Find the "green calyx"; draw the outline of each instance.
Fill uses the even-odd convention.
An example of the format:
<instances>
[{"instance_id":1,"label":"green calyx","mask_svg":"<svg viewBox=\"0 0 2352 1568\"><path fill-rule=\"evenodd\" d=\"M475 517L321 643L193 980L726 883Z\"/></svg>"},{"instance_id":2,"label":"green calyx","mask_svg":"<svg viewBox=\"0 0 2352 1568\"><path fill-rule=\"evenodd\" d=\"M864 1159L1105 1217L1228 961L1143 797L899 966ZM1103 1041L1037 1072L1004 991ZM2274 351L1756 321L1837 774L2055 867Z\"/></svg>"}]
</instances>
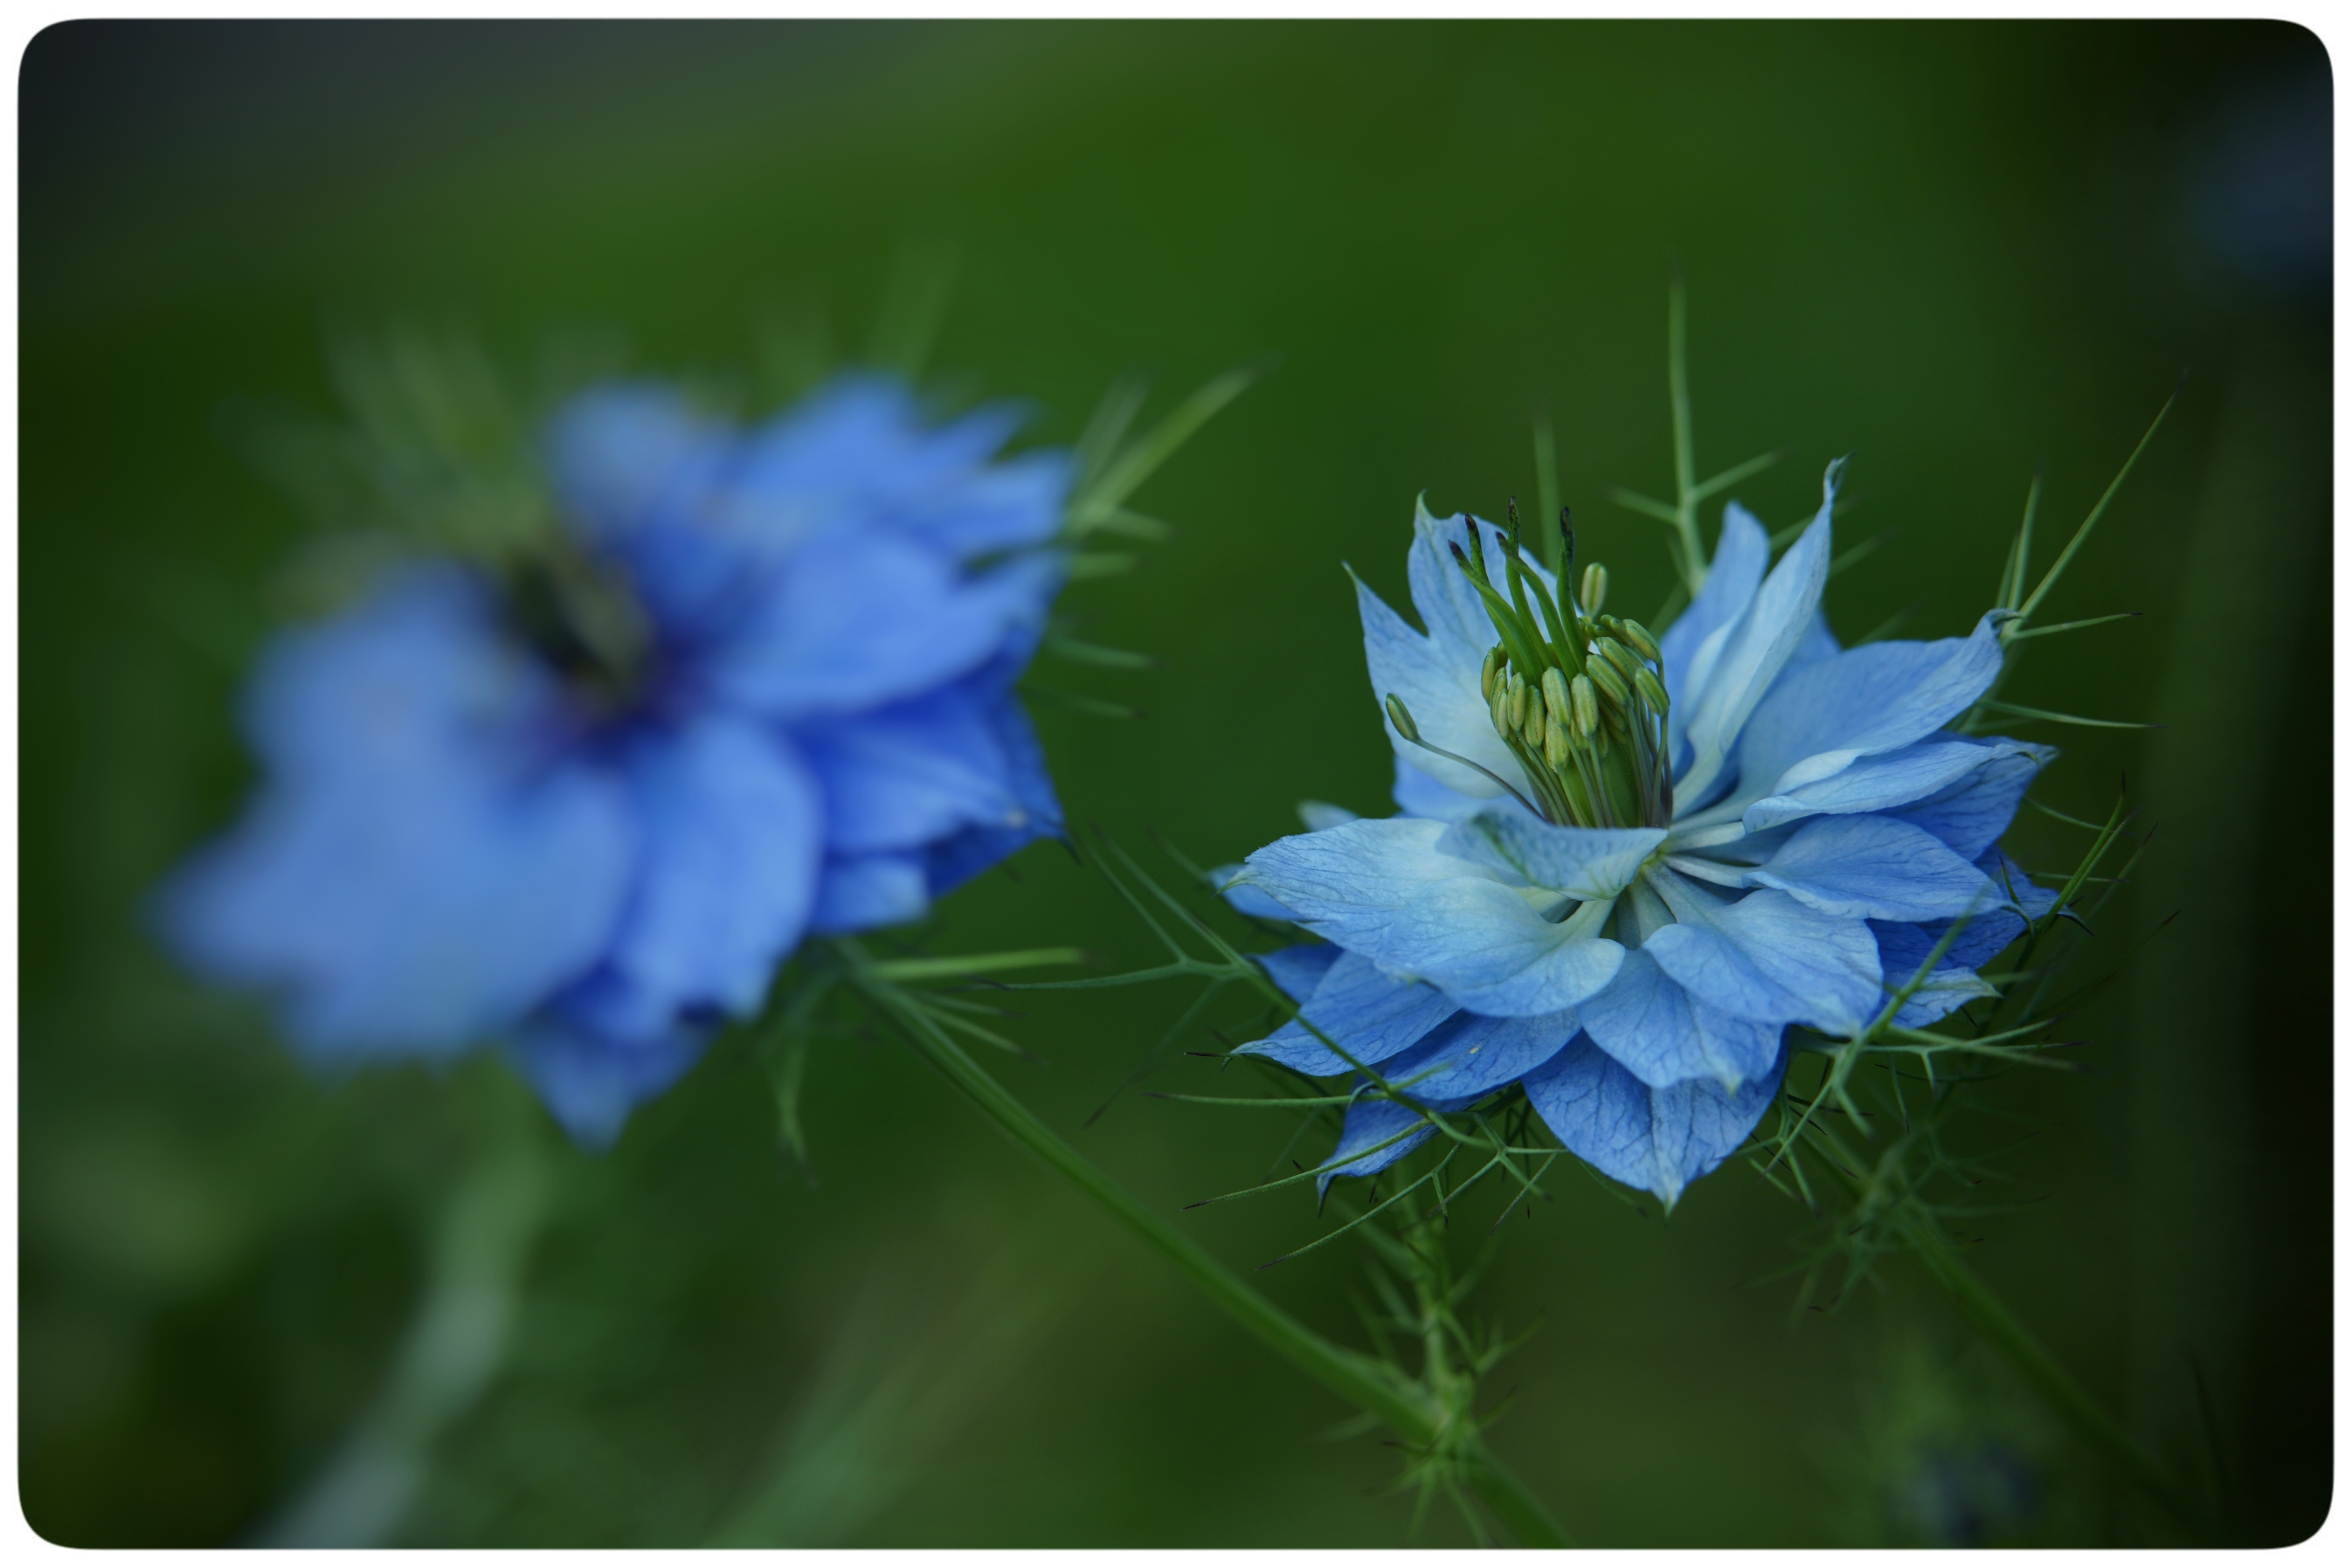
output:
<instances>
[{"instance_id":1,"label":"green calyx","mask_svg":"<svg viewBox=\"0 0 2352 1568\"><path fill-rule=\"evenodd\" d=\"M1465 519L1467 547L1454 545L1454 559L1478 593L1499 640L1482 664L1481 685L1496 731L1520 763L1534 791L1532 804L1548 821L1563 825L1612 828L1666 826L1674 814L1667 747L1667 706L1657 640L1639 623L1600 613L1609 588L1606 569L1596 563L1586 568L1580 595L1556 594L1524 561L1515 501L1504 536L1507 582L1494 582L1475 519ZM1570 580L1576 549L1570 512L1562 510L1562 583Z\"/></svg>"}]
</instances>

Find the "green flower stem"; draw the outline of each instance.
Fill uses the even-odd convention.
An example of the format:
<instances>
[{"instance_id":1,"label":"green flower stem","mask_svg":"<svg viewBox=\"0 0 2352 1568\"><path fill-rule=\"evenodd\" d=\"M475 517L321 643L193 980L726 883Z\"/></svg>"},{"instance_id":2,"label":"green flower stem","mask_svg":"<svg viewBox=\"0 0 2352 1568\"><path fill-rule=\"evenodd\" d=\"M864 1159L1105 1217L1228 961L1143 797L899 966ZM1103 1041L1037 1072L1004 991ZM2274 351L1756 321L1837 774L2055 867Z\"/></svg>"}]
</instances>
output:
<instances>
[{"instance_id":1,"label":"green flower stem","mask_svg":"<svg viewBox=\"0 0 2352 1568\"><path fill-rule=\"evenodd\" d=\"M860 982L863 991L903 1027L923 1057L998 1126L1099 1205L1133 1234L1168 1260L1246 1329L1329 1390L1383 1421L1409 1444L1425 1448L1437 1439L1441 1414L1418 1390L1379 1362L1324 1339L1248 1285L1185 1233L1133 1197L1026 1108L918 1009L908 1006L892 987ZM1481 1446L1470 1457L1472 1488L1525 1546L1565 1547L1568 1540L1538 1500Z\"/></svg>"},{"instance_id":2,"label":"green flower stem","mask_svg":"<svg viewBox=\"0 0 2352 1568\"><path fill-rule=\"evenodd\" d=\"M1925 1223L1908 1227L1908 1240L1923 1264L1949 1294L1973 1327L2106 1462L2119 1478L2193 1536L2201 1540L2210 1535L2210 1523L2184 1503L2179 1485L2041 1343L1990 1289L1969 1270L1933 1225Z\"/></svg>"},{"instance_id":3,"label":"green flower stem","mask_svg":"<svg viewBox=\"0 0 2352 1568\"><path fill-rule=\"evenodd\" d=\"M503 1083L490 1108L481 1147L448 1195L437 1218L428 1280L386 1384L375 1405L306 1490L260 1531L254 1543L271 1547L347 1548L380 1545L396 1531L430 1474L434 1451L442 1437L473 1408L503 1367L524 1271L547 1213L551 1176L534 1106Z\"/></svg>"}]
</instances>

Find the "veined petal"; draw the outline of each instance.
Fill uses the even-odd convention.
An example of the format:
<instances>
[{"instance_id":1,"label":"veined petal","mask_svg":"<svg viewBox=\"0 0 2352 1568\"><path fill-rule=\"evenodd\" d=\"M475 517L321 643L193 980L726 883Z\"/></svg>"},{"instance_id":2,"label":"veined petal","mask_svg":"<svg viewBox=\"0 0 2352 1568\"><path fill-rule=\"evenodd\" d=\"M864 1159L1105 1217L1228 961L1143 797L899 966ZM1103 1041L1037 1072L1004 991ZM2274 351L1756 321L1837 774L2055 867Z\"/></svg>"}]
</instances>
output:
<instances>
[{"instance_id":1,"label":"veined petal","mask_svg":"<svg viewBox=\"0 0 2352 1568\"><path fill-rule=\"evenodd\" d=\"M1359 580L1356 588L1364 632L1367 664L1375 701L1382 706L1384 725L1399 760L1454 790L1488 800L1501 792L1500 786L1482 773L1407 742L1385 716L1385 698L1392 693L1405 703L1423 737L1432 745L1470 759L1510 781L1522 778L1518 764L1495 731L1478 685L1483 653L1465 658L1435 639L1417 633ZM1450 561L1446 569L1460 576Z\"/></svg>"},{"instance_id":2,"label":"veined petal","mask_svg":"<svg viewBox=\"0 0 2352 1568\"><path fill-rule=\"evenodd\" d=\"M1852 649L1822 662L1790 671L1758 709L1738 743L1740 777L1763 794L1779 795L1831 777L1862 758L1889 752L1925 738L1967 710L1987 689L2001 666L1997 612L1987 612L1970 636L1930 642L1880 642Z\"/></svg>"},{"instance_id":3,"label":"veined petal","mask_svg":"<svg viewBox=\"0 0 2352 1568\"><path fill-rule=\"evenodd\" d=\"M1246 868L1240 862L1232 862L1211 869L1206 874L1211 886L1238 913L1250 918L1295 923L1297 915L1253 883L1240 879Z\"/></svg>"},{"instance_id":4,"label":"veined petal","mask_svg":"<svg viewBox=\"0 0 2352 1568\"><path fill-rule=\"evenodd\" d=\"M1319 951L1339 954L1319 975L1311 994L1302 998L1302 1017L1289 1021L1266 1039L1237 1048L1315 1077L1351 1071L1353 1063L1331 1051L1315 1030L1337 1043L1356 1063L1378 1064L1415 1045L1458 1009L1454 1002L1429 984L1392 979L1366 956L1325 946ZM1287 960L1295 977L1304 972L1294 960ZM1285 956L1276 954L1259 958L1274 972L1269 959ZM1277 983L1289 989L1288 982L1277 974Z\"/></svg>"},{"instance_id":5,"label":"veined petal","mask_svg":"<svg viewBox=\"0 0 2352 1568\"><path fill-rule=\"evenodd\" d=\"M1409 1051L1388 1062L1380 1074L1392 1088L1420 1103L1440 1107L1468 1103L1541 1067L1566 1046L1579 1027L1575 1013L1568 1012L1531 1018L1497 1018L1459 1012Z\"/></svg>"},{"instance_id":6,"label":"veined petal","mask_svg":"<svg viewBox=\"0 0 2352 1568\"><path fill-rule=\"evenodd\" d=\"M2000 897L1985 875L1922 828L1882 815L1840 815L1807 820L1769 861L1744 873L1747 886L1778 888L1811 907L1833 915L1880 920L1912 921L1950 917L1987 907Z\"/></svg>"},{"instance_id":7,"label":"veined petal","mask_svg":"<svg viewBox=\"0 0 2352 1568\"><path fill-rule=\"evenodd\" d=\"M1490 873L1471 862L1438 852L1435 846L1446 825L1407 818L1363 819L1322 831L1289 836L1250 854L1234 886L1255 886L1291 913L1291 917L1341 946L1377 956L1389 950L1388 933L1408 904L1430 887L1453 880L1493 881Z\"/></svg>"},{"instance_id":8,"label":"veined petal","mask_svg":"<svg viewBox=\"0 0 2352 1568\"><path fill-rule=\"evenodd\" d=\"M1552 1132L1569 1150L1616 1181L1654 1192L1670 1209L1689 1183L1712 1171L1744 1143L1769 1107L1785 1069L1785 1050L1769 1071L1730 1093L1710 1079L1693 1080L1665 1088L1650 1088L1594 1044L1589 1036L1580 1036L1570 1048L1524 1082L1529 1100Z\"/></svg>"},{"instance_id":9,"label":"veined petal","mask_svg":"<svg viewBox=\"0 0 2352 1568\"><path fill-rule=\"evenodd\" d=\"M1937 737L1876 756L1858 759L1833 776L1759 799L1745 807L1741 820L1748 831L1759 831L1810 816L1890 811L1939 794L1985 766L1991 758L1987 747L1960 737Z\"/></svg>"},{"instance_id":10,"label":"veined petal","mask_svg":"<svg viewBox=\"0 0 2352 1568\"><path fill-rule=\"evenodd\" d=\"M2035 777L2057 754L2055 747L1995 737L1975 742L1986 752L1981 767L1934 794L1892 813L1933 833L1964 859L1978 861L2004 833Z\"/></svg>"},{"instance_id":11,"label":"veined petal","mask_svg":"<svg viewBox=\"0 0 2352 1568\"><path fill-rule=\"evenodd\" d=\"M1318 942L1298 945L1269 953L1252 956L1276 986L1295 1002L1304 1005L1343 952L1329 944Z\"/></svg>"},{"instance_id":12,"label":"veined petal","mask_svg":"<svg viewBox=\"0 0 2352 1568\"><path fill-rule=\"evenodd\" d=\"M1830 1032L1850 1034L1864 1023L1880 991L1877 946L1864 922L1812 909L1777 889L1759 890L1726 903L1673 871L1654 868L1645 879L1673 912L1676 922L1644 939L1643 949L1693 997L1736 1017L1774 1025L1801 1021Z\"/></svg>"},{"instance_id":13,"label":"veined petal","mask_svg":"<svg viewBox=\"0 0 2352 1568\"><path fill-rule=\"evenodd\" d=\"M1491 881L1458 877L1432 885L1394 918L1380 936L1381 946L1363 950L1385 965L1428 979L1465 1008L1494 1016L1533 1017L1571 1010L1612 979L1624 949L1599 934L1612 905L1608 901L1584 902L1565 921L1549 922L1520 892Z\"/></svg>"},{"instance_id":14,"label":"veined petal","mask_svg":"<svg viewBox=\"0 0 2352 1568\"><path fill-rule=\"evenodd\" d=\"M1737 1019L1694 998L1663 971L1651 954L1629 949L1614 980L1580 1009L1584 1029L1592 1040L1646 1085L1659 1089L1698 1078L1717 1082L1729 1091L1770 1071L1778 1054L1781 1030L1777 1026Z\"/></svg>"},{"instance_id":15,"label":"veined petal","mask_svg":"<svg viewBox=\"0 0 2352 1568\"><path fill-rule=\"evenodd\" d=\"M1695 659L1701 645L1717 632L1727 629L1743 613L1761 582L1769 555L1769 538L1761 524L1736 500L1726 505L1720 535L1703 586L1690 605L1660 637L1664 681L1671 704L1669 717L1674 739L1680 740Z\"/></svg>"},{"instance_id":16,"label":"veined petal","mask_svg":"<svg viewBox=\"0 0 2352 1568\"><path fill-rule=\"evenodd\" d=\"M1814 520L1765 580L1739 617L1724 631L1720 651L1708 660L1705 643L1696 662L1707 664L1706 670L1693 669L1687 736L1692 759L1675 783L1677 797L1697 807L1718 791L1745 725L1779 677L1814 619L1826 579L1832 534L1831 517L1840 465L1832 465L1824 480L1822 505ZM1832 666L1836 659L1807 667L1808 672Z\"/></svg>"},{"instance_id":17,"label":"veined petal","mask_svg":"<svg viewBox=\"0 0 2352 1568\"><path fill-rule=\"evenodd\" d=\"M1668 836L1664 829L1587 829L1542 823L1519 809L1507 812L1489 809L1457 823L1438 841L1441 851L1479 862L1510 879L1559 892L1579 900L1606 900L1614 897L1634 880L1647 856Z\"/></svg>"}]
</instances>

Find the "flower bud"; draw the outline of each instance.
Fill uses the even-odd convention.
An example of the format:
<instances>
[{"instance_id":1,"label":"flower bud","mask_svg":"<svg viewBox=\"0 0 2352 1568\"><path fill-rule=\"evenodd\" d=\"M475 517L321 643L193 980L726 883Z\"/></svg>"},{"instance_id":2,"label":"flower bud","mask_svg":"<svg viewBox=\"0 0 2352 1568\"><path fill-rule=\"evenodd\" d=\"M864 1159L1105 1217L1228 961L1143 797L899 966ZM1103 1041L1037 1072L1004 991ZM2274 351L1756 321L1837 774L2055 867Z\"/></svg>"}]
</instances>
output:
<instances>
[{"instance_id":1,"label":"flower bud","mask_svg":"<svg viewBox=\"0 0 2352 1568\"><path fill-rule=\"evenodd\" d=\"M1481 671L1481 696L1491 703L1499 681L1506 657L1504 651L1499 644L1487 652Z\"/></svg>"},{"instance_id":2,"label":"flower bud","mask_svg":"<svg viewBox=\"0 0 2352 1568\"><path fill-rule=\"evenodd\" d=\"M1390 720L1400 735L1409 742L1418 742L1420 736L1417 725L1405 704L1395 694L1388 694L1385 705Z\"/></svg>"},{"instance_id":3,"label":"flower bud","mask_svg":"<svg viewBox=\"0 0 2352 1568\"><path fill-rule=\"evenodd\" d=\"M1609 585L1607 570L1601 563L1594 562L1587 567L1583 575L1580 600L1584 612L1588 617L1598 616L1606 600Z\"/></svg>"}]
</instances>

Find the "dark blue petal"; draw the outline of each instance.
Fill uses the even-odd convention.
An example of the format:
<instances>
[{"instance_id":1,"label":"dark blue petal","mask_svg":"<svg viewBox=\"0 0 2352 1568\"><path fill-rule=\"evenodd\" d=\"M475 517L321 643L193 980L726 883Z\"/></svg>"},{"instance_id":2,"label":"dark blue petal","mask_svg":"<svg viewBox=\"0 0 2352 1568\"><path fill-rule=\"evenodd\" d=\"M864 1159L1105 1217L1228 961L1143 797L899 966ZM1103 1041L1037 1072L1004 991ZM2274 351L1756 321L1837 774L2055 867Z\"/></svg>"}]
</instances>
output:
<instances>
[{"instance_id":1,"label":"dark blue petal","mask_svg":"<svg viewBox=\"0 0 2352 1568\"><path fill-rule=\"evenodd\" d=\"M1376 1175L1400 1161L1428 1140L1436 1129L1426 1124L1383 1147L1375 1146L1424 1120L1419 1112L1388 1099L1368 1096L1355 1100L1346 1111L1339 1140L1327 1163L1348 1161L1324 1172L1318 1178L1318 1194L1327 1191L1332 1181L1341 1176L1363 1177ZM1366 1149L1374 1151L1350 1159Z\"/></svg>"},{"instance_id":2,"label":"dark blue petal","mask_svg":"<svg viewBox=\"0 0 2352 1568\"><path fill-rule=\"evenodd\" d=\"M1061 809L1034 727L1017 694L1003 690L985 706L984 716L992 726L1004 766L1008 810L997 820L978 821L931 845L927 855L927 877L931 896L938 897L1042 837L1059 837L1065 830Z\"/></svg>"},{"instance_id":3,"label":"dark blue petal","mask_svg":"<svg viewBox=\"0 0 2352 1568\"><path fill-rule=\"evenodd\" d=\"M643 1035L614 1035L573 1016L569 1009L560 1008L526 1024L509 1045L507 1053L569 1134L585 1148L600 1151L613 1145L635 1107L668 1089L695 1063L707 1044L709 1031L703 1027L675 1023Z\"/></svg>"},{"instance_id":4,"label":"dark blue petal","mask_svg":"<svg viewBox=\"0 0 2352 1568\"><path fill-rule=\"evenodd\" d=\"M936 548L884 533L830 536L788 560L702 667L704 675L728 701L783 719L850 712L909 698L982 666L1015 638L1033 639L1061 579L1059 563L1048 556L1018 557L978 576L967 576L954 559Z\"/></svg>"},{"instance_id":5,"label":"dark blue petal","mask_svg":"<svg viewBox=\"0 0 2352 1568\"><path fill-rule=\"evenodd\" d=\"M1327 943L1309 943L1252 956L1279 988L1295 1002L1304 1004L1341 955L1341 950Z\"/></svg>"},{"instance_id":6,"label":"dark blue petal","mask_svg":"<svg viewBox=\"0 0 2352 1568\"><path fill-rule=\"evenodd\" d=\"M1946 842L1961 857L1974 862L2004 834L2034 778L2057 754L2054 747L1988 737L1975 743L1986 751L1983 764L1945 789L1890 814L1920 826Z\"/></svg>"},{"instance_id":7,"label":"dark blue petal","mask_svg":"<svg viewBox=\"0 0 2352 1568\"><path fill-rule=\"evenodd\" d=\"M635 1012L613 1025L631 1034L650 1033L688 1006L709 1006L738 1016L756 1009L774 969L797 946L809 919L822 855L823 808L816 783L787 738L770 728L724 713L707 713L688 722L646 734L632 749L629 764L640 831L640 862L626 916L608 952L609 967L637 1001Z\"/></svg>"},{"instance_id":8,"label":"dark blue petal","mask_svg":"<svg viewBox=\"0 0 2352 1568\"><path fill-rule=\"evenodd\" d=\"M1785 1045L1768 1071L1729 1094L1717 1083L1704 1078L1656 1090L1646 1085L1581 1034L1559 1056L1524 1082L1531 1103L1562 1145L1604 1174L1629 1186L1651 1190L1671 1209L1689 1183L1713 1171L1746 1141L1771 1103L1786 1067Z\"/></svg>"}]
</instances>

